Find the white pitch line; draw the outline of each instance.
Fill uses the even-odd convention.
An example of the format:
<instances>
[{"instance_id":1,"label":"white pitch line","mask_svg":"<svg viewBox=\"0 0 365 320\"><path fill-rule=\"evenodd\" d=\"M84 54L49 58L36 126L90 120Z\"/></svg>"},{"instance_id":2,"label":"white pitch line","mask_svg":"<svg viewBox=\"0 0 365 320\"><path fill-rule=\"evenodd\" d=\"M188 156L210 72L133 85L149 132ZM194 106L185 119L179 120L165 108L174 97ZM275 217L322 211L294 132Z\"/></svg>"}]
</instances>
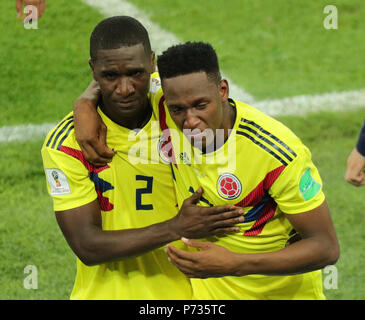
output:
<instances>
[{"instance_id":1,"label":"white pitch line","mask_svg":"<svg viewBox=\"0 0 365 320\"><path fill-rule=\"evenodd\" d=\"M98 9L103 15L107 17L121 15L125 15L132 16L143 24L148 31L150 38L151 46L157 55L160 54L169 47L175 44L183 43L183 41L177 38L174 34L163 29L157 24L151 21L147 14L146 14L134 5L124 0L82 0L87 4ZM230 88L232 95L237 99L251 104L254 100L252 95L245 91L226 77L226 75L222 74L230 83Z\"/></svg>"},{"instance_id":2,"label":"white pitch line","mask_svg":"<svg viewBox=\"0 0 365 320\"><path fill-rule=\"evenodd\" d=\"M322 111L340 111L357 109L361 107L365 107L365 89L361 90L355 91L336 92L313 95L301 95L279 99L257 101L253 103L253 106L272 116L289 115L304 115L311 113Z\"/></svg>"},{"instance_id":3,"label":"white pitch line","mask_svg":"<svg viewBox=\"0 0 365 320\"><path fill-rule=\"evenodd\" d=\"M287 115L303 115L314 112L323 111L337 111L355 109L365 106L365 90L327 93L314 95L301 95L279 99L255 101L254 97L228 79L230 84L230 96L236 99L252 105L272 116ZM174 34L164 30L155 23L150 20L148 16L135 6L124 0L82 0L91 6L96 7L104 16L123 15L133 16L143 24L149 32L152 46L157 54L159 54L168 47L181 42ZM55 124L46 123L38 125L29 124L25 125L0 127L0 143L16 141L23 141L32 140L43 137Z\"/></svg>"},{"instance_id":4,"label":"white pitch line","mask_svg":"<svg viewBox=\"0 0 365 320\"><path fill-rule=\"evenodd\" d=\"M230 96L236 99L252 105L264 112L270 115L293 114L305 114L309 112L314 112L322 110L340 110L357 108L365 105L365 90L353 91L338 93L338 92L313 95L302 95L280 99L257 101L251 94L244 90L232 81L222 72L222 76L228 80L230 85ZM96 8L105 16L127 15L136 18L145 26L149 33L152 47L158 55L171 45L183 42L174 35L174 34L163 29L157 24L151 21L147 14L134 5L124 0L82 0L87 4Z\"/></svg>"},{"instance_id":5,"label":"white pitch line","mask_svg":"<svg viewBox=\"0 0 365 320\"><path fill-rule=\"evenodd\" d=\"M357 91L350 91L338 93L329 93L314 95L303 95L272 100L257 101L251 105L272 116L289 115L295 115L302 116L310 113L314 113L320 111L340 111L357 109L361 107L365 107L365 90L361 90ZM56 124L44 123L45 124L35 125L31 124L27 125L9 126L0 127L0 143L16 141L21 141L34 140L38 138L45 137L47 133Z\"/></svg>"},{"instance_id":6,"label":"white pitch line","mask_svg":"<svg viewBox=\"0 0 365 320\"><path fill-rule=\"evenodd\" d=\"M53 123L44 123L39 125L33 124L24 125L6 126L0 127L0 143L7 143L17 141L24 141L33 140L39 138L47 136L45 135L56 125Z\"/></svg>"}]
</instances>

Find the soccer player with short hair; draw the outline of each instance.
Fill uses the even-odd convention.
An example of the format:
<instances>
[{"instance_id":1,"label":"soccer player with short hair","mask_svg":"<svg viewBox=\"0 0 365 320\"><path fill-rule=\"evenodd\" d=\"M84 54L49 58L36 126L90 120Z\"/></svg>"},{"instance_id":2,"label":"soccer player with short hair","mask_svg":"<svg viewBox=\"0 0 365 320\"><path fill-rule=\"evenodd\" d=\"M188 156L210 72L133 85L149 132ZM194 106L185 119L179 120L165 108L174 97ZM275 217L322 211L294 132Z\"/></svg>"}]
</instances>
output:
<instances>
[{"instance_id":1,"label":"soccer player with short hair","mask_svg":"<svg viewBox=\"0 0 365 320\"><path fill-rule=\"evenodd\" d=\"M200 250L196 252L187 252L168 244L167 252L172 262L184 273L191 278L195 298L202 299L323 299L321 268L336 262L339 255L339 245L322 189L322 182L317 169L312 162L310 152L297 136L281 123L247 104L229 98L229 86L227 81L221 78L216 53L210 44L199 42L189 42L168 48L157 60L164 96L160 96L167 106L166 126L180 131L180 140L172 138L173 150L180 148L183 139L187 139L191 147L187 154L187 159L172 167L179 201L193 192L200 186L204 186L204 197L210 205L231 204L245 208L245 220L241 225L241 231L230 235L211 237L208 241L184 240L186 244ZM294 232L298 232L302 239L287 246L288 241ZM219 131L224 136L218 140ZM206 130L213 133L206 136Z\"/></svg>"},{"instance_id":2,"label":"soccer player with short hair","mask_svg":"<svg viewBox=\"0 0 365 320\"><path fill-rule=\"evenodd\" d=\"M130 17L121 16L105 19L96 26L90 38L90 65L94 78L99 83L101 96L97 113L108 129L107 144L116 151L112 161L100 167L92 164L86 160L76 139L74 127L74 114L70 112L47 136L41 151L47 180L47 188L52 197L57 221L69 245L77 256L77 273L71 299L191 299L191 286L189 280L174 266L168 260L163 248L167 244L172 242L181 247L185 246L178 240L182 237L200 238L205 236L236 231L234 224L243 220L242 209L230 205L208 208L196 205L202 194L201 189L186 200L179 211L173 187L170 165L154 160L159 159L161 129L154 125L158 116L154 87L150 85L150 76L155 68L154 54L151 50L147 31L138 21ZM148 144L155 152L144 154L148 164L143 162L133 163L129 150L138 143Z\"/></svg>"},{"instance_id":3,"label":"soccer player with short hair","mask_svg":"<svg viewBox=\"0 0 365 320\"><path fill-rule=\"evenodd\" d=\"M205 189L199 203L208 207L225 204L230 204L244 208L245 218L240 231L234 234L208 237L205 241L183 240L189 247L198 248L197 252L187 251L168 245L166 250L172 263L191 279L194 298L199 299L324 299L320 269L336 262L339 256L339 245L322 188L321 178L311 159L310 151L292 131L279 122L251 106L229 98L229 86L227 80L221 79L216 51L208 44L200 43L187 43L170 48L159 57L157 61L163 88L153 96L159 108L159 120L164 133L169 135L172 142L171 166L179 204L201 186ZM291 241L292 237L300 238L296 242Z\"/></svg>"}]
</instances>

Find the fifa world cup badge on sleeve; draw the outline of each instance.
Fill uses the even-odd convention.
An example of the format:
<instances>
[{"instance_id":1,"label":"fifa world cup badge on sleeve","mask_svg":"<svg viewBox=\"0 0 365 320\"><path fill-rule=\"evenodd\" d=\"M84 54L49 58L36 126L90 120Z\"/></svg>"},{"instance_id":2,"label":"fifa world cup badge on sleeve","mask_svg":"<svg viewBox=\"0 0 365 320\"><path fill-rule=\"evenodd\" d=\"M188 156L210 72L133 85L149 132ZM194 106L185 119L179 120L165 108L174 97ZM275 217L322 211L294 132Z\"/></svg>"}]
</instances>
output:
<instances>
[{"instance_id":1,"label":"fifa world cup badge on sleeve","mask_svg":"<svg viewBox=\"0 0 365 320\"><path fill-rule=\"evenodd\" d=\"M60 169L52 169L46 168L46 175L47 179L50 189L50 194L53 195L61 195L70 194L71 190L66 176Z\"/></svg>"},{"instance_id":2,"label":"fifa world cup badge on sleeve","mask_svg":"<svg viewBox=\"0 0 365 320\"><path fill-rule=\"evenodd\" d=\"M299 185L299 189L305 201L312 199L321 189L321 184L320 184L316 181L314 179L311 174L309 167L303 174L300 180Z\"/></svg>"}]
</instances>

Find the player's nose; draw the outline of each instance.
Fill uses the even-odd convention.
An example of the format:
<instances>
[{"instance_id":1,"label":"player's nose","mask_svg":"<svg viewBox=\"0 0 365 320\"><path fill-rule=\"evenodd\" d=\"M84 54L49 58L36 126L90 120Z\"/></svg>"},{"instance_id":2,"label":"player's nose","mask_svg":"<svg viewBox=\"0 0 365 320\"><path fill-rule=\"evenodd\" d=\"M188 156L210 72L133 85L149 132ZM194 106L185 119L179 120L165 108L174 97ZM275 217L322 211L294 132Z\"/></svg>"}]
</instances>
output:
<instances>
[{"instance_id":1,"label":"player's nose","mask_svg":"<svg viewBox=\"0 0 365 320\"><path fill-rule=\"evenodd\" d=\"M134 93L135 91L134 87L132 83L128 77L121 77L120 81L119 81L115 92L123 97L127 97Z\"/></svg>"},{"instance_id":2,"label":"player's nose","mask_svg":"<svg viewBox=\"0 0 365 320\"><path fill-rule=\"evenodd\" d=\"M200 122L200 120L189 108L186 113L186 115L184 123L184 129L193 129L197 128Z\"/></svg>"}]
</instances>

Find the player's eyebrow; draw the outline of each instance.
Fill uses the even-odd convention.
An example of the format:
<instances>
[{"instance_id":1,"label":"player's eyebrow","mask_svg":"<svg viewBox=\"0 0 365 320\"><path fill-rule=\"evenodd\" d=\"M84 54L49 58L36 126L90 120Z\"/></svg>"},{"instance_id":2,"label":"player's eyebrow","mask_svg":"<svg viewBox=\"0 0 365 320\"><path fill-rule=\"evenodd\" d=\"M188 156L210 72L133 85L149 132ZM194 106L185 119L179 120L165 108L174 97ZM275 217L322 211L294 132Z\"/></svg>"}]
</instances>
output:
<instances>
[{"instance_id":1,"label":"player's eyebrow","mask_svg":"<svg viewBox=\"0 0 365 320\"><path fill-rule=\"evenodd\" d=\"M193 107L194 107L198 105L203 102L207 102L208 101L208 97L200 97L196 99L191 103L192 108ZM170 108L171 106L171 108L175 107L176 109L176 107L181 108L189 108L186 106L182 105L172 102L174 103L171 103L166 105Z\"/></svg>"},{"instance_id":2,"label":"player's eyebrow","mask_svg":"<svg viewBox=\"0 0 365 320\"><path fill-rule=\"evenodd\" d=\"M207 102L208 98L207 100L207 97L202 97L198 98L195 100L194 101L192 104L194 106L196 106L203 102Z\"/></svg>"},{"instance_id":3,"label":"player's eyebrow","mask_svg":"<svg viewBox=\"0 0 365 320\"><path fill-rule=\"evenodd\" d=\"M186 109L187 107L181 105L175 104L169 104L171 105L167 105L168 109Z\"/></svg>"},{"instance_id":4,"label":"player's eyebrow","mask_svg":"<svg viewBox=\"0 0 365 320\"><path fill-rule=\"evenodd\" d=\"M118 68L117 68L114 66L103 66L101 69L101 73L105 73L118 72Z\"/></svg>"},{"instance_id":5,"label":"player's eyebrow","mask_svg":"<svg viewBox=\"0 0 365 320\"><path fill-rule=\"evenodd\" d=\"M134 67L129 69L128 68L127 74L131 74L139 72L145 72L146 70L145 68L141 67Z\"/></svg>"},{"instance_id":6,"label":"player's eyebrow","mask_svg":"<svg viewBox=\"0 0 365 320\"><path fill-rule=\"evenodd\" d=\"M105 69L107 70L103 70L101 71L102 75L117 74L118 72L117 70L113 69Z\"/></svg>"}]
</instances>

